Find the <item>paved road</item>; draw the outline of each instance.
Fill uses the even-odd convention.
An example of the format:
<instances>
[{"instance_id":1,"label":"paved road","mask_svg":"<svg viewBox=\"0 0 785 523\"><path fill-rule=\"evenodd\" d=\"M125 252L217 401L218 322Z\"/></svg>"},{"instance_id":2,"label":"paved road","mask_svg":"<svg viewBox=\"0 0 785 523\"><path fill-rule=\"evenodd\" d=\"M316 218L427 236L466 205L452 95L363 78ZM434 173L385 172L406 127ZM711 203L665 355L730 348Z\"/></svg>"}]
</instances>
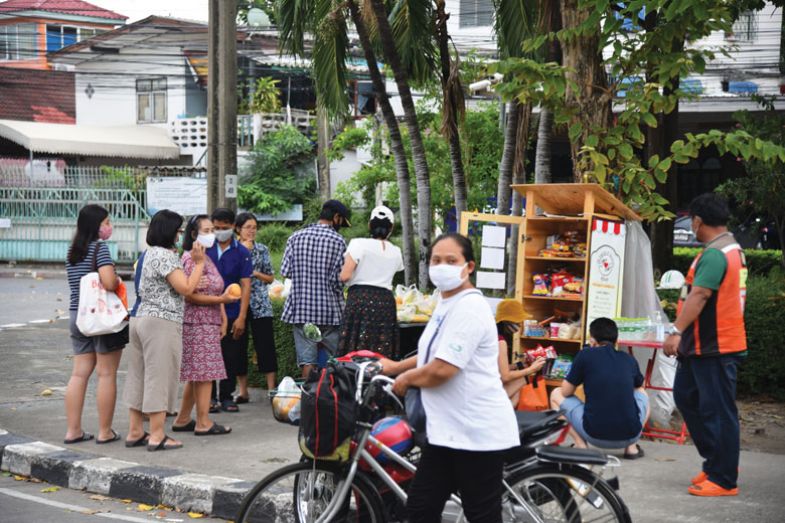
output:
<instances>
[{"instance_id":1,"label":"paved road","mask_svg":"<svg viewBox=\"0 0 785 523\"><path fill-rule=\"evenodd\" d=\"M193 521L200 521L217 523L225 520L209 518L192 519L186 514L161 509L141 510L137 503L125 503L120 500L67 489L59 489L54 492L41 492L52 487L44 483L35 483L27 481L16 481L12 477L2 476L0 480L0 520L4 523L38 523L42 522L65 523L81 523L117 520L130 522L147 523L154 521L178 522Z\"/></svg>"}]
</instances>

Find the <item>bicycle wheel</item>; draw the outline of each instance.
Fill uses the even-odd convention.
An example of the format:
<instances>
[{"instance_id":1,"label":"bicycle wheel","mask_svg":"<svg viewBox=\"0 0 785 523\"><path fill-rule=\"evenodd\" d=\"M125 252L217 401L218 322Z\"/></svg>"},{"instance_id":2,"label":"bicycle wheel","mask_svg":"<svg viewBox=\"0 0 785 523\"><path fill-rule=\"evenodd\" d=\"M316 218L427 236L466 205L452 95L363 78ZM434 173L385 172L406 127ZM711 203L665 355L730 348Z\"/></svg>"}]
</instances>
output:
<instances>
[{"instance_id":1,"label":"bicycle wheel","mask_svg":"<svg viewBox=\"0 0 785 523\"><path fill-rule=\"evenodd\" d=\"M344 477L340 467L320 463L302 462L286 466L270 474L252 488L243 500L236 519L237 523L319 523L326 522L325 516L330 508L336 494L343 483ZM358 473L353 482L347 499L343 502L337 517L330 520L340 522L359 522L382 523L384 519L379 495L368 481Z\"/></svg>"},{"instance_id":2,"label":"bicycle wheel","mask_svg":"<svg viewBox=\"0 0 785 523\"><path fill-rule=\"evenodd\" d=\"M516 473L505 479L513 492L505 491L503 497L503 519L504 523L517 522L530 522L538 519L548 523L586 523L603 522L632 523L627 508L623 501L604 479L581 466L561 464L537 463ZM521 506L519 499L527 505Z\"/></svg>"}]
</instances>

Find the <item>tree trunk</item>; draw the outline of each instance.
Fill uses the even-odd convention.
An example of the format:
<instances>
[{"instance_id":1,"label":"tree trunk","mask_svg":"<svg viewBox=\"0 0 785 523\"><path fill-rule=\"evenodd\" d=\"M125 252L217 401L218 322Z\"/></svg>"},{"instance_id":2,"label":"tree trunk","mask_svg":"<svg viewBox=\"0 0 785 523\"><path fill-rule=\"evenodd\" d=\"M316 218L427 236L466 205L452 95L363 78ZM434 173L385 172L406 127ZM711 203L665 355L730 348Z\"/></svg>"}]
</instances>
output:
<instances>
[{"instance_id":1,"label":"tree trunk","mask_svg":"<svg viewBox=\"0 0 785 523\"><path fill-rule=\"evenodd\" d=\"M398 122L390 103L383 77L377 66L377 62L368 31L363 18L354 0L349 0L349 5L351 16L357 31L367 64L377 100L390 135L391 150L395 166L400 205L400 219L403 243L402 247L404 262L405 281L407 286L416 282L417 266L414 244L414 231L408 162Z\"/></svg>"},{"instance_id":2,"label":"tree trunk","mask_svg":"<svg viewBox=\"0 0 785 523\"><path fill-rule=\"evenodd\" d=\"M551 144L553 125L553 114L551 110L544 106L540 107L535 158L535 183L539 184L552 183L551 160Z\"/></svg>"},{"instance_id":3,"label":"tree trunk","mask_svg":"<svg viewBox=\"0 0 785 523\"><path fill-rule=\"evenodd\" d=\"M515 102L508 102L506 105L506 112L507 118L505 126L503 154L499 166L499 172L497 194L497 207L496 214L502 215L506 215L510 214L510 207L511 191L510 186L512 182L513 171L518 132L518 124L519 114Z\"/></svg>"},{"instance_id":4,"label":"tree trunk","mask_svg":"<svg viewBox=\"0 0 785 523\"><path fill-rule=\"evenodd\" d=\"M599 37L600 29L598 21L596 30L563 37L560 41L567 85L565 95L565 106L574 113L569 122L570 126L581 124L581 131L577 138L571 141L571 156L573 164L573 177L576 182L584 182L584 171L578 163L578 153L588 136L597 130L606 128L610 125L612 117L612 95L608 89L607 77L603 66L602 51L599 47ZM568 32L581 26L590 18L591 10L578 6L584 2L580 0L563 0L561 7L562 25L564 31ZM585 170L591 170L594 166L584 164Z\"/></svg>"},{"instance_id":5,"label":"tree trunk","mask_svg":"<svg viewBox=\"0 0 785 523\"><path fill-rule=\"evenodd\" d=\"M529 142L529 132L532 110L531 104L515 106L518 113L518 124L515 157L512 180L513 185L526 183L525 161ZM508 260L506 282L508 296L514 295L515 290L518 258L517 254L520 247L518 243L519 226L512 226L508 249ZM523 209L523 197L516 191L512 191L512 208L511 215L521 217Z\"/></svg>"},{"instance_id":6,"label":"tree trunk","mask_svg":"<svg viewBox=\"0 0 785 523\"><path fill-rule=\"evenodd\" d=\"M376 20L382 47L387 63L392 69L403 107L405 120L411 142L412 156L417 186L417 192L419 256L419 286L423 288L428 284L428 267L427 252L431 242L432 226L432 217L430 179L429 170L416 112L408 80L407 72L403 67L396 46L385 6L383 0L370 0Z\"/></svg>"},{"instance_id":7,"label":"tree trunk","mask_svg":"<svg viewBox=\"0 0 785 523\"><path fill-rule=\"evenodd\" d=\"M442 132L449 142L456 218L460 221L461 213L467 210L467 190L465 174L462 158L461 144L458 121L463 115L465 108L462 87L460 83L460 76L457 64L451 64L447 23L449 15L445 14L445 0L436 0L437 15L436 32L439 48L441 72L441 80L443 92L443 113Z\"/></svg>"},{"instance_id":8,"label":"tree trunk","mask_svg":"<svg viewBox=\"0 0 785 523\"><path fill-rule=\"evenodd\" d=\"M320 104L317 104L317 176L319 187L319 195L323 202L327 200L331 197L330 176L330 170L329 161L327 157L327 151L329 147L329 137L330 127L327 109Z\"/></svg>"}]
</instances>

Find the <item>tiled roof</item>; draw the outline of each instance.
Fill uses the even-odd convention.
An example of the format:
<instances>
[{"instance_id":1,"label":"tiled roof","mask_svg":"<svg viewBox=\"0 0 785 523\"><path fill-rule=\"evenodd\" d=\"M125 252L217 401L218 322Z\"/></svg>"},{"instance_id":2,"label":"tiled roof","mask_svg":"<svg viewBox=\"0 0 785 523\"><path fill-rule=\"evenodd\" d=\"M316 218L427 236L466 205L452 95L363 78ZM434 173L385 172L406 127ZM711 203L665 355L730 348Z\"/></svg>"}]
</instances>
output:
<instances>
[{"instance_id":1,"label":"tiled roof","mask_svg":"<svg viewBox=\"0 0 785 523\"><path fill-rule=\"evenodd\" d=\"M55 123L74 124L76 120L75 103L75 89L74 74L70 72L0 67L0 119Z\"/></svg>"},{"instance_id":2,"label":"tiled roof","mask_svg":"<svg viewBox=\"0 0 785 523\"><path fill-rule=\"evenodd\" d=\"M80 0L7 0L4 2L0 3L0 12L33 11L44 11L79 16L109 19L123 21L129 17L94 5Z\"/></svg>"}]
</instances>

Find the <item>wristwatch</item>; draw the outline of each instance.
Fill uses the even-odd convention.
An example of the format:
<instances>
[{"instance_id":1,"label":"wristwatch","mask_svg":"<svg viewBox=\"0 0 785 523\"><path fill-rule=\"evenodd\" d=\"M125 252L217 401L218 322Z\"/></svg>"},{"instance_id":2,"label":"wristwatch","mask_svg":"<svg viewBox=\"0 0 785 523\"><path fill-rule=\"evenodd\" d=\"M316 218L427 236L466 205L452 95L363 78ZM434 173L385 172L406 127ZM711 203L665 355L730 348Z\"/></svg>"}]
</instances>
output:
<instances>
[{"instance_id":1,"label":"wristwatch","mask_svg":"<svg viewBox=\"0 0 785 523\"><path fill-rule=\"evenodd\" d=\"M680 336L683 334L682 333L675 325L671 325L670 329L667 332L668 335L673 335Z\"/></svg>"}]
</instances>

